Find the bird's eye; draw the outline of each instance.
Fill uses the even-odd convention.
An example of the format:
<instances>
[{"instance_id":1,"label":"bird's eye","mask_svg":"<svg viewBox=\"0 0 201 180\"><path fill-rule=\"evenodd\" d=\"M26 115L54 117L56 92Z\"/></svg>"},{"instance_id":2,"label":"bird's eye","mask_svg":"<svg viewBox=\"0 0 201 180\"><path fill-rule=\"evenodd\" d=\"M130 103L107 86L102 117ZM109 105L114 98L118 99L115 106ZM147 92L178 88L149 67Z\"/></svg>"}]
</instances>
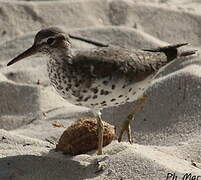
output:
<instances>
[{"instance_id":1,"label":"bird's eye","mask_svg":"<svg viewBox=\"0 0 201 180\"><path fill-rule=\"evenodd\" d=\"M55 40L55 38L51 38L47 39L48 46L49 44L50 46L54 44Z\"/></svg>"}]
</instances>

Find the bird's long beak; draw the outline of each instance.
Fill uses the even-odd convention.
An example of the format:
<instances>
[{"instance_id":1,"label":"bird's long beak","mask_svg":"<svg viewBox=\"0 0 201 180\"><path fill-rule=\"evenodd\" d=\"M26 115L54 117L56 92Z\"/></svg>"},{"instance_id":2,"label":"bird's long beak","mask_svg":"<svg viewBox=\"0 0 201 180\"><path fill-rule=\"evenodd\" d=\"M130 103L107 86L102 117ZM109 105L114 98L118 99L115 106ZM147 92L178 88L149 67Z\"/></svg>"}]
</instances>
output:
<instances>
[{"instance_id":1,"label":"bird's long beak","mask_svg":"<svg viewBox=\"0 0 201 180\"><path fill-rule=\"evenodd\" d=\"M6 65L9 66L25 58L35 54L36 52L37 54L37 47L34 45L32 46L28 49L13 59Z\"/></svg>"}]
</instances>

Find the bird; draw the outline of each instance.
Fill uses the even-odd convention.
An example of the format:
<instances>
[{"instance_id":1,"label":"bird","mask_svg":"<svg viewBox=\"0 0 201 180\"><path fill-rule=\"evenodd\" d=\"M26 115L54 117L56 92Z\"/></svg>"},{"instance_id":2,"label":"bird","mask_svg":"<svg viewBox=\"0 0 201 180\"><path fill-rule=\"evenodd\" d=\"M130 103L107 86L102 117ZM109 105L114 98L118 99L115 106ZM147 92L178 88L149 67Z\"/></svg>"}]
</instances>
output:
<instances>
[{"instance_id":1,"label":"bird","mask_svg":"<svg viewBox=\"0 0 201 180\"><path fill-rule=\"evenodd\" d=\"M25 58L33 55L39 53L43 55L48 56L47 67L48 74L51 84L62 97L69 102L75 105L82 106L90 108L97 119L98 141L98 149L97 154L100 155L104 152L102 151L103 141L103 124L101 116L101 113L104 108L116 106L137 100L143 97L143 95L146 90L151 84L157 72L164 66L179 57L195 54L194 50L185 51L179 54L178 48L188 44L185 43L170 45L153 49L131 49L115 46L101 47L97 47L90 49L84 49L72 48L72 44L68 35L61 29L57 27L49 27L40 30L35 36L33 45L29 48L11 60L6 66L9 66ZM125 123L128 124L123 129L123 131L129 129L129 123Z\"/></svg>"}]
</instances>

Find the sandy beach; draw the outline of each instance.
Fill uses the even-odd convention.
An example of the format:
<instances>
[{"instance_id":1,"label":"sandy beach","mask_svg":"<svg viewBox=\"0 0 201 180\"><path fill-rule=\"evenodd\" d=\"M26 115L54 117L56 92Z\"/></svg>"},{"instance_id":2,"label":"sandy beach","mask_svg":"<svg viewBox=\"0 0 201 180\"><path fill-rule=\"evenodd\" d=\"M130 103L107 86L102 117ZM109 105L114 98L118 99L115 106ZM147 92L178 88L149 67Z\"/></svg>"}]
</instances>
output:
<instances>
[{"instance_id":1,"label":"sandy beach","mask_svg":"<svg viewBox=\"0 0 201 180\"><path fill-rule=\"evenodd\" d=\"M36 0L27 1L19 0L0 0L0 119L0 180L111 180L177 180L187 176L186 180L201 179L201 60L200 56L201 48L201 1L195 0L73 0L40 1ZM32 45L34 36L40 29L51 26L59 26L68 33L117 46L129 48L153 48L169 44L188 42L190 44L180 49L198 49L197 54L189 57L179 58L167 66L158 75L146 93L149 101L132 122L133 144L128 144L126 136L121 144L115 140L103 149L105 155L97 156L95 150L75 156L62 154L62 152L55 152L55 147L64 130L77 120L84 117L94 117L90 109L73 105L62 99L50 84L46 68L47 57L38 56L32 56L8 68L6 65L11 59ZM103 110L103 120L115 126L118 134L123 121L133 108L136 102L132 102L118 107L107 108ZM72 39L73 48L95 48L92 44ZM65 127L56 127L51 124L56 122L61 123Z\"/></svg>"}]
</instances>

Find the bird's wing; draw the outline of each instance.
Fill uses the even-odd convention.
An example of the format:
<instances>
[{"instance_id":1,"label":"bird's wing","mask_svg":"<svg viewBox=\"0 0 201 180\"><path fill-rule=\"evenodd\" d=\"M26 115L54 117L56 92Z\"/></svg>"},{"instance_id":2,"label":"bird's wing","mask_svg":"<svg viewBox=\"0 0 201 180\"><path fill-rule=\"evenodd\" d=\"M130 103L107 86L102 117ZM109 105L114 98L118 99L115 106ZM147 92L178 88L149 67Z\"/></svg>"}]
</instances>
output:
<instances>
[{"instance_id":1,"label":"bird's wing","mask_svg":"<svg viewBox=\"0 0 201 180\"><path fill-rule=\"evenodd\" d=\"M144 79L151 74L152 74L159 70L160 68L176 58L179 57L192 55L196 53L196 50L187 50L180 53L178 52L178 48L188 44L186 43L180 43L182 44L177 44L165 46L154 49L143 49L145 50L128 49L117 47L105 47L93 49L85 51L84 50L76 52L73 58L73 63L79 70L82 69L86 75L87 72L90 76L92 75L97 78L100 78L108 76L112 76L117 75L124 76L132 80L139 81Z\"/></svg>"},{"instance_id":2,"label":"bird's wing","mask_svg":"<svg viewBox=\"0 0 201 180\"><path fill-rule=\"evenodd\" d=\"M124 48L114 47L107 47L103 48L98 48L90 50L84 51L77 51L73 59L73 63L78 69L82 69L85 73L91 73L94 77L100 78L113 75L115 74L122 75L129 78L140 78L144 78L157 70L168 62L167 56L161 52L148 52L140 50L129 50Z\"/></svg>"}]
</instances>

